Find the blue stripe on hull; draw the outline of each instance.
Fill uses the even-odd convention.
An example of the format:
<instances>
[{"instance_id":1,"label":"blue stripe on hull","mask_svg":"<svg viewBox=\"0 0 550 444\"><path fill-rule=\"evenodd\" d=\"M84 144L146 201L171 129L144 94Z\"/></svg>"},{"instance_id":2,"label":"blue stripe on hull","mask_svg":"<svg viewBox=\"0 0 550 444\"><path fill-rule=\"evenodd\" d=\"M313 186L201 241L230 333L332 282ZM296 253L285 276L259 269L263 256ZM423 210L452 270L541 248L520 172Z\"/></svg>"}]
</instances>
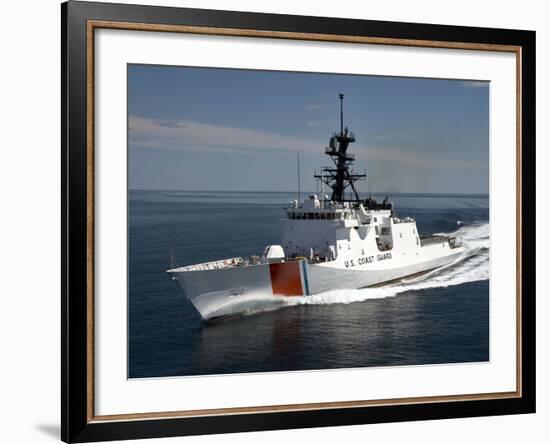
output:
<instances>
[{"instance_id":1,"label":"blue stripe on hull","mask_svg":"<svg viewBox=\"0 0 550 444\"><path fill-rule=\"evenodd\" d=\"M307 271L307 265L305 260L304 259L301 263L302 267L302 273L304 285L305 289L304 287L305 294L306 296L310 294L309 291L309 287Z\"/></svg>"}]
</instances>

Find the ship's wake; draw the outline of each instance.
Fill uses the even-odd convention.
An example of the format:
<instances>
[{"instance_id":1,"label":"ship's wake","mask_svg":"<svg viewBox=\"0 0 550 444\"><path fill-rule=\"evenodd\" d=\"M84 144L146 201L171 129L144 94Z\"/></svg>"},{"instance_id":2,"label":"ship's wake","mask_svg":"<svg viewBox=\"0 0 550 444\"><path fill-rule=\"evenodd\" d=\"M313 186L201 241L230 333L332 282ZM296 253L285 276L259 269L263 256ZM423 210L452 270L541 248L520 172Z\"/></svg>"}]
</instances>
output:
<instances>
[{"instance_id":1,"label":"ship's wake","mask_svg":"<svg viewBox=\"0 0 550 444\"><path fill-rule=\"evenodd\" d=\"M437 233L455 235L462 238L465 252L455 261L421 276L402 280L398 282L387 286L358 289L349 289L335 290L310 296L298 297L279 297L260 295L248 295L245 302L241 297L239 307L231 307L233 312L237 311L243 314L251 314L266 311L270 311L286 306L309 305L344 304L354 303L368 300L394 297L405 292L425 290L433 288L449 287L471 282L489 280L489 223L478 223L468 224L460 223L458 230L452 233Z\"/></svg>"}]
</instances>

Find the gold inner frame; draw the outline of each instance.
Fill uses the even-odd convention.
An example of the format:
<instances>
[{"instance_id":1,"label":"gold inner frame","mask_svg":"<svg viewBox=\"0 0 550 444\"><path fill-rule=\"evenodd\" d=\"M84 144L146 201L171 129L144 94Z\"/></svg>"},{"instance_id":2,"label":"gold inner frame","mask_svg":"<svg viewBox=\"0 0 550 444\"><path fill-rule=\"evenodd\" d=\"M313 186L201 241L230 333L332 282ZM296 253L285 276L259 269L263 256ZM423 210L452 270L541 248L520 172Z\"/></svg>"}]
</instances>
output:
<instances>
[{"instance_id":1,"label":"gold inner frame","mask_svg":"<svg viewBox=\"0 0 550 444\"><path fill-rule=\"evenodd\" d=\"M87 20L87 27L87 226L87 419L88 423L95 422L226 415L315 410L429 403L517 398L522 396L522 349L521 345L522 317L521 267L522 247L521 231L522 225L521 203L522 199L522 125L522 110L521 106L522 90L522 46L475 43L420 40L291 32L225 28L121 22L113 21ZM485 393L441 396L415 397L373 400L349 401L208 409L107 415L96 416L94 412L94 215L94 31L98 28L143 31L187 33L193 34L317 41L401 46L431 48L456 49L514 53L516 57L516 392Z\"/></svg>"}]
</instances>

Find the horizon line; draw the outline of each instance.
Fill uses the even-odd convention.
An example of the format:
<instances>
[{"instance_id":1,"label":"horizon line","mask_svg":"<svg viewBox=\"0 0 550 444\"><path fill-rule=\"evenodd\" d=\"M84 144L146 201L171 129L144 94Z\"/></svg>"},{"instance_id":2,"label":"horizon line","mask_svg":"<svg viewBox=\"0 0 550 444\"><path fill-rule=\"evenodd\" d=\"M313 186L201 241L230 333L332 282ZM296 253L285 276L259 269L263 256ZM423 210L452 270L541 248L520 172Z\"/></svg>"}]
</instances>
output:
<instances>
[{"instance_id":1,"label":"horizon line","mask_svg":"<svg viewBox=\"0 0 550 444\"><path fill-rule=\"evenodd\" d=\"M128 188L128 191L146 191L169 192L183 192L206 193L210 192L229 193L252 193L293 194L298 194L297 190L282 190L278 191L268 190L222 190L218 189L204 190L180 189L148 188ZM359 194L366 195L372 194L373 195L425 195L458 196L489 197L489 193L476 193L472 192L468 193L460 192L399 192L377 191L373 191L369 192L359 192ZM302 191L301 194L305 196L312 194L319 194L318 192L312 191Z\"/></svg>"}]
</instances>

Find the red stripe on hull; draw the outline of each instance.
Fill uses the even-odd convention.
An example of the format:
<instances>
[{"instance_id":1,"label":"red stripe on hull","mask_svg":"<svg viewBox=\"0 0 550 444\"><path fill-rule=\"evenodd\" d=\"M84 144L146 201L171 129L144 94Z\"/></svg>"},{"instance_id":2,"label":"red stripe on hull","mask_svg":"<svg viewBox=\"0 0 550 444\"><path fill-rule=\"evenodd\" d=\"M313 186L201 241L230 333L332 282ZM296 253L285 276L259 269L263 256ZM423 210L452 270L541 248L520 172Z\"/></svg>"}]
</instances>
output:
<instances>
[{"instance_id":1,"label":"red stripe on hull","mask_svg":"<svg viewBox=\"0 0 550 444\"><path fill-rule=\"evenodd\" d=\"M287 262L271 264L269 265L273 295L290 296L302 296L303 294L302 283L300 269L300 262L296 261L291 262Z\"/></svg>"}]
</instances>

